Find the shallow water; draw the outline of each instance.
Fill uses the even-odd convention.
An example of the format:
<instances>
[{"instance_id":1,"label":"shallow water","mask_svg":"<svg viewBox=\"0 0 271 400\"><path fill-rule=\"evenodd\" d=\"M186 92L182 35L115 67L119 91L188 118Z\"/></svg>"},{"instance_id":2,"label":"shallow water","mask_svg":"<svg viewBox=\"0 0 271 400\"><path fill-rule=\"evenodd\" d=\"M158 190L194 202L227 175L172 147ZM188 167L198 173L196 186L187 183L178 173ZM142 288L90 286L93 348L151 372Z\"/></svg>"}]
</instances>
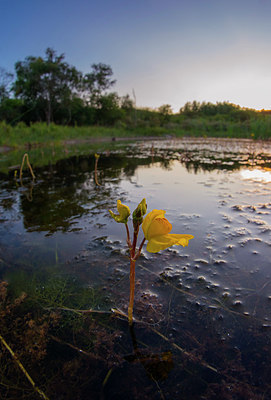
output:
<instances>
[{"instance_id":1,"label":"shallow water","mask_svg":"<svg viewBox=\"0 0 271 400\"><path fill-rule=\"evenodd\" d=\"M1 175L0 268L1 279L6 281L14 292L32 290L28 284L35 276L35 286L46 288L52 280L71 279L81 288L96 291L95 304L83 303L86 309L92 308L105 314L95 314L95 328L89 323L84 329L85 341L77 339L80 335L73 326L73 337L62 329L57 338L62 341L59 357L52 356L52 347L59 343L53 339L46 344L47 357L41 360L45 369L58 362L57 374L61 374L62 384L56 384L52 390L52 377L44 375L49 383L42 383L44 390L51 399L86 398L125 399L215 399L270 399L271 311L271 143L246 140L184 139L182 140L150 141L130 143L110 143L94 149L67 150L45 165L29 152L29 158L38 160L32 165L37 179L33 184L29 173L25 169L22 183L14 178L14 167L8 172L3 166ZM134 315L136 322L133 330L129 331L124 317L112 317L111 308L126 311L129 295L129 270L124 227L109 217L108 209L116 209L116 203L119 198L133 210L145 196L150 212L153 208L166 210L166 216L173 226L172 233L188 233L194 235L187 248L174 247L156 254L147 253L145 248L137 263ZM96 335L96 345L87 351L93 356L85 359L75 350L86 345L92 326ZM80 305L57 300L51 302L50 310L59 306L81 309ZM94 152L99 152L98 175L99 187L94 182ZM6 153L1 165L8 165L13 156ZM63 354L72 348L73 352L63 362ZM16 398L24 398L22 392L17 388ZM3 386L3 398L10 398ZM35 373L29 360L29 369Z\"/></svg>"}]
</instances>

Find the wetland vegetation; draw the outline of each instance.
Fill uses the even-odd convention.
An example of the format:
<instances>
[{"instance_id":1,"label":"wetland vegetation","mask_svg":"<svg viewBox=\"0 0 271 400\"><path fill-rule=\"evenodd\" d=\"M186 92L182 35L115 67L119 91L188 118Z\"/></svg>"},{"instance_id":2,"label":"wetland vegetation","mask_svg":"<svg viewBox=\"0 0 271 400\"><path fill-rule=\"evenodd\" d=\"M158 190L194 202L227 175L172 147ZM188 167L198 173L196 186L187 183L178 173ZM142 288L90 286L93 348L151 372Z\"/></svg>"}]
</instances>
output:
<instances>
[{"instance_id":1,"label":"wetland vegetation","mask_svg":"<svg viewBox=\"0 0 271 400\"><path fill-rule=\"evenodd\" d=\"M155 110L137 108L135 95L121 97L112 90L115 82L111 67L101 63L92 65L90 72L83 74L65 61L65 57L48 48L43 58L30 56L15 64L15 77L0 68L0 358L0 397L4 400L82 400L86 399L101 400L214 400L270 399L271 315L270 233L271 229L271 116L270 111L245 109L227 102L213 104L209 103L188 102L175 114L167 103ZM188 248L174 247L152 254L143 246L135 267L133 324L128 324L127 311L129 300L129 263L134 262L135 249L130 253L121 227L112 220L108 210L115 210L118 200L133 210L145 197L149 210L167 210L166 216L174 227L174 231L194 238ZM138 243L144 243L141 230Z\"/></svg>"},{"instance_id":2,"label":"wetland vegetation","mask_svg":"<svg viewBox=\"0 0 271 400\"><path fill-rule=\"evenodd\" d=\"M47 399L136 399L197 400L218 398L225 400L269 399L271 395L270 377L271 335L271 302L270 248L271 214L270 192L271 142L246 139L183 138L165 140L109 141L28 148L28 154L35 180L26 164L20 181L19 172L25 149L0 154L0 315L1 352L0 357L0 395L4 400ZM173 247L155 254L148 253L144 247L136 264L134 324L129 327L126 315L129 298L129 254L121 225L111 219L108 209L115 209L118 198L134 210L144 196L149 209L163 209L174 227L174 233L186 233L195 236L187 248Z\"/></svg>"},{"instance_id":3,"label":"wetland vegetation","mask_svg":"<svg viewBox=\"0 0 271 400\"><path fill-rule=\"evenodd\" d=\"M15 64L15 76L0 68L0 146L13 146L36 145L42 143L62 142L66 140L85 140L95 138L138 137L165 137L169 135L176 137L190 136L207 137L237 137L257 139L270 139L271 125L271 117L270 110L257 111L226 102L219 102L215 104L195 101L187 102L177 113L173 113L170 104L164 104L156 109L140 108L136 106L136 96L134 92L132 98L128 95L120 96L113 89L115 82L112 69L109 65L101 63L92 64L90 71L84 74L66 62L64 54L59 55L52 49L48 47L44 57L29 56Z\"/></svg>"}]
</instances>

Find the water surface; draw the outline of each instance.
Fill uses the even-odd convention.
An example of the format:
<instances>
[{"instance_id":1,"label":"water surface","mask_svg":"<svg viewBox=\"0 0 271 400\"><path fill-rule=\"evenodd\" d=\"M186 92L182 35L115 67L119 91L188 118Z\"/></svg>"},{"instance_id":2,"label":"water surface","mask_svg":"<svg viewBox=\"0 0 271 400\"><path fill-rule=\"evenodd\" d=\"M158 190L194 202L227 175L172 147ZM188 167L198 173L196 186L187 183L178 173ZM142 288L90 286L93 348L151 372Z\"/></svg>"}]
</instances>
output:
<instances>
[{"instance_id":1,"label":"water surface","mask_svg":"<svg viewBox=\"0 0 271 400\"><path fill-rule=\"evenodd\" d=\"M87 398L124 399L207 399L218 398L225 399L271 399L270 376L271 288L270 254L271 246L271 143L246 140L187 139L171 140L127 143L117 142L86 147L43 150L28 152L36 177L35 183L25 168L22 182L14 177L14 171L23 154L4 154L1 164L0 274L15 297L24 291L42 307L38 314L48 325L48 337L44 346L44 356L39 355L43 379L36 375L34 366L38 359L29 359L22 353L28 368L51 399ZM134 315L136 320L133 330L129 330L125 318L112 315L112 308L126 312L129 295L129 265L124 227L111 219L107 209L115 210L118 198L133 210L145 196L149 209L163 209L173 226L172 233L188 233L195 236L186 248L176 246L156 254L149 254L145 249L137 263ZM99 312L95 314L80 314L80 323L73 320L74 310L91 309ZM14 346L16 341L12 334L12 323L7 321L2 328ZM99 187L94 183L94 152L99 152L98 175ZM14 388L17 398L24 398L24 390ZM52 323L52 311L59 313L57 322ZM3 398L9 398L8 390L2 384ZM47 371L53 364L55 369L54 378ZM16 371L10 371L8 377L14 378ZM4 371L1 382L7 383ZM32 391L24 381L25 390ZM27 312L22 308L17 313Z\"/></svg>"}]
</instances>

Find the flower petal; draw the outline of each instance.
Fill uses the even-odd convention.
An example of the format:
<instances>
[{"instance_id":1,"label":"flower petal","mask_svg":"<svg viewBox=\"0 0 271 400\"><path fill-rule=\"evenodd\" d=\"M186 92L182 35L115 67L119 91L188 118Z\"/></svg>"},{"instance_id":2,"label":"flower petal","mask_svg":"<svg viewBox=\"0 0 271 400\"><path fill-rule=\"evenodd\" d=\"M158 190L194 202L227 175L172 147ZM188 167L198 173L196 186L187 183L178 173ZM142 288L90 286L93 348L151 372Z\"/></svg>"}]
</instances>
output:
<instances>
[{"instance_id":1,"label":"flower petal","mask_svg":"<svg viewBox=\"0 0 271 400\"><path fill-rule=\"evenodd\" d=\"M194 238L194 236L193 235L185 234L170 234L171 238L178 240L178 242L174 244L180 245L184 247L188 246L189 240Z\"/></svg>"},{"instance_id":2,"label":"flower petal","mask_svg":"<svg viewBox=\"0 0 271 400\"><path fill-rule=\"evenodd\" d=\"M165 249L174 245L181 245L184 247L188 245L189 240L193 238L193 236L192 235L184 234L165 234L167 235L156 236L150 239L147 245L146 250L152 253L155 253Z\"/></svg>"},{"instance_id":3,"label":"flower petal","mask_svg":"<svg viewBox=\"0 0 271 400\"><path fill-rule=\"evenodd\" d=\"M118 208L119 215L114 213L110 210L109 211L110 215L114 218L116 222L120 223L124 223L127 224L128 218L130 215L130 211L129 207L123 204L122 205L120 200L117 200L117 210Z\"/></svg>"},{"instance_id":4,"label":"flower petal","mask_svg":"<svg viewBox=\"0 0 271 400\"><path fill-rule=\"evenodd\" d=\"M130 211L129 207L123 204L122 204L120 200L117 200L117 208L119 212L121 219L125 219L127 220L130 215Z\"/></svg>"},{"instance_id":5,"label":"flower petal","mask_svg":"<svg viewBox=\"0 0 271 400\"><path fill-rule=\"evenodd\" d=\"M156 236L166 235L167 234L172 230L172 226L166 218L164 218L156 217L152 222L148 230L148 236L149 240Z\"/></svg>"},{"instance_id":6,"label":"flower petal","mask_svg":"<svg viewBox=\"0 0 271 400\"><path fill-rule=\"evenodd\" d=\"M148 232L151 224L152 224L153 220L158 217L160 218L164 218L165 212L164 210L157 210L155 209L148 213L144 219L142 226L143 231L146 239L149 240Z\"/></svg>"}]
</instances>

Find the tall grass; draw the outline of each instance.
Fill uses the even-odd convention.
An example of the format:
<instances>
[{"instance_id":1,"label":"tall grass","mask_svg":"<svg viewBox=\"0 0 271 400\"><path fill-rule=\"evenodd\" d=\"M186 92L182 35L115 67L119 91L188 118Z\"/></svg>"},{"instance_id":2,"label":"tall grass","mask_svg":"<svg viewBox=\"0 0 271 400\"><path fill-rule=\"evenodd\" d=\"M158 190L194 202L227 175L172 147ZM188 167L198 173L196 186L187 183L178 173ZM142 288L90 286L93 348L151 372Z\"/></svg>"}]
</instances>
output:
<instances>
[{"instance_id":1,"label":"tall grass","mask_svg":"<svg viewBox=\"0 0 271 400\"><path fill-rule=\"evenodd\" d=\"M212 137L239 138L267 139L271 139L271 116L264 116L266 117L256 118L244 121L233 121L222 119L209 119L200 117L196 118L187 118L181 121L173 130L177 136L182 136L184 135L189 136Z\"/></svg>"},{"instance_id":2,"label":"tall grass","mask_svg":"<svg viewBox=\"0 0 271 400\"><path fill-rule=\"evenodd\" d=\"M179 137L186 136L211 137L245 138L264 139L271 139L271 115L267 115L243 121L233 121L225 119L200 117L188 118L182 118L169 123L163 126L153 126L138 122L136 125L130 126L123 124L117 127L89 126L77 127L63 126L52 124L49 126L44 123L37 123L27 126L21 122L14 126L10 126L4 122L0 122L0 145L19 147L26 145L60 143L66 140L85 140L94 138L133 137L141 137L145 136L160 137L171 135Z\"/></svg>"},{"instance_id":3,"label":"tall grass","mask_svg":"<svg viewBox=\"0 0 271 400\"><path fill-rule=\"evenodd\" d=\"M107 137L111 138L116 136L121 137L127 136L127 132L122 128L93 126L85 127L75 127L63 126L52 124L48 125L44 123L37 123L27 126L21 122L13 127L1 121L0 126L0 145L15 146L19 146L27 144L31 144L31 145L43 143L55 143L67 140L78 139L101 138Z\"/></svg>"}]
</instances>

